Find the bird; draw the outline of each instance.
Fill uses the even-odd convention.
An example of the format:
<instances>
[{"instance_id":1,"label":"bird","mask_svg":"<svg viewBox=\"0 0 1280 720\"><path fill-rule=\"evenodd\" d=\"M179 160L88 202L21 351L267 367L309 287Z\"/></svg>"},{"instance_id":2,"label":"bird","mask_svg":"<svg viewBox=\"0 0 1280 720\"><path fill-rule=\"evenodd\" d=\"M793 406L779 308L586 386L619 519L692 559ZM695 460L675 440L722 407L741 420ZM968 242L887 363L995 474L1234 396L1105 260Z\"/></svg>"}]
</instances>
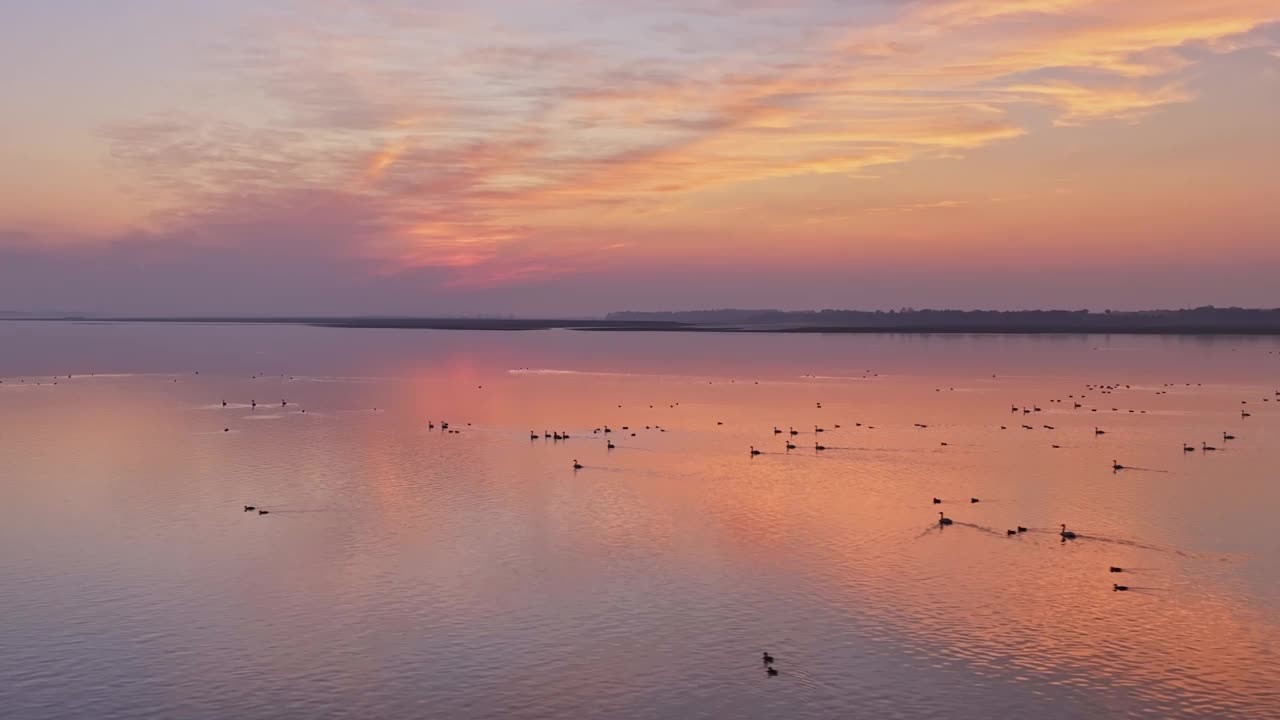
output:
<instances>
[{"instance_id":1,"label":"bird","mask_svg":"<svg viewBox=\"0 0 1280 720\"><path fill-rule=\"evenodd\" d=\"M1130 587L1123 585L1113 584L1113 591L1128 591Z\"/></svg>"},{"instance_id":2,"label":"bird","mask_svg":"<svg viewBox=\"0 0 1280 720\"><path fill-rule=\"evenodd\" d=\"M762 662L765 664L771 664L774 662L775 658L766 651L762 653Z\"/></svg>"},{"instance_id":3,"label":"bird","mask_svg":"<svg viewBox=\"0 0 1280 720\"><path fill-rule=\"evenodd\" d=\"M1241 413L1241 417L1244 418L1251 417L1251 414L1242 410Z\"/></svg>"},{"instance_id":4,"label":"bird","mask_svg":"<svg viewBox=\"0 0 1280 720\"><path fill-rule=\"evenodd\" d=\"M1126 467L1118 463L1118 461L1113 460L1113 471L1117 471L1126 469Z\"/></svg>"},{"instance_id":5,"label":"bird","mask_svg":"<svg viewBox=\"0 0 1280 720\"><path fill-rule=\"evenodd\" d=\"M970 500L971 503L977 503L981 501L979 499L975 497L971 497Z\"/></svg>"},{"instance_id":6,"label":"bird","mask_svg":"<svg viewBox=\"0 0 1280 720\"><path fill-rule=\"evenodd\" d=\"M789 450L796 449L797 446L789 441L787 441L785 445L786 449Z\"/></svg>"},{"instance_id":7,"label":"bird","mask_svg":"<svg viewBox=\"0 0 1280 720\"><path fill-rule=\"evenodd\" d=\"M782 432L780 429L775 426L774 425L773 432L775 434L781 434Z\"/></svg>"},{"instance_id":8,"label":"bird","mask_svg":"<svg viewBox=\"0 0 1280 720\"><path fill-rule=\"evenodd\" d=\"M530 431L530 440L534 440L538 439L538 435L536 432Z\"/></svg>"},{"instance_id":9,"label":"bird","mask_svg":"<svg viewBox=\"0 0 1280 720\"><path fill-rule=\"evenodd\" d=\"M934 497L932 500L933 504L941 504L942 501L938 498Z\"/></svg>"},{"instance_id":10,"label":"bird","mask_svg":"<svg viewBox=\"0 0 1280 720\"><path fill-rule=\"evenodd\" d=\"M1237 436L1226 433L1228 432L1223 432L1223 440L1226 441L1235 440Z\"/></svg>"},{"instance_id":11,"label":"bird","mask_svg":"<svg viewBox=\"0 0 1280 720\"><path fill-rule=\"evenodd\" d=\"M776 676L780 673L771 665L766 668L767 675L771 677Z\"/></svg>"},{"instance_id":12,"label":"bird","mask_svg":"<svg viewBox=\"0 0 1280 720\"><path fill-rule=\"evenodd\" d=\"M269 510L261 509L257 511L259 515L262 515L269 514Z\"/></svg>"},{"instance_id":13,"label":"bird","mask_svg":"<svg viewBox=\"0 0 1280 720\"><path fill-rule=\"evenodd\" d=\"M817 426L815 424L815 433L820 433L825 432L825 429Z\"/></svg>"},{"instance_id":14,"label":"bird","mask_svg":"<svg viewBox=\"0 0 1280 720\"><path fill-rule=\"evenodd\" d=\"M1114 566L1110 566L1109 568L1109 572L1114 573L1118 573L1123 571L1123 569L1119 567Z\"/></svg>"},{"instance_id":15,"label":"bird","mask_svg":"<svg viewBox=\"0 0 1280 720\"><path fill-rule=\"evenodd\" d=\"M1097 437L1097 435L1103 435L1107 432L1096 427L1095 428L1094 433Z\"/></svg>"},{"instance_id":16,"label":"bird","mask_svg":"<svg viewBox=\"0 0 1280 720\"><path fill-rule=\"evenodd\" d=\"M248 512L256 510L256 507L251 505L247 505L243 506L244 510L243 509L244 512Z\"/></svg>"},{"instance_id":17,"label":"bird","mask_svg":"<svg viewBox=\"0 0 1280 720\"><path fill-rule=\"evenodd\" d=\"M939 512L940 519L939 520L939 524L944 526L947 525L952 525L953 523L952 519L946 518L943 512Z\"/></svg>"},{"instance_id":18,"label":"bird","mask_svg":"<svg viewBox=\"0 0 1280 720\"><path fill-rule=\"evenodd\" d=\"M221 403L222 407L226 407L227 405L227 403L224 399Z\"/></svg>"},{"instance_id":19,"label":"bird","mask_svg":"<svg viewBox=\"0 0 1280 720\"><path fill-rule=\"evenodd\" d=\"M614 443L610 440L608 440L607 443L606 447L610 450L615 448L615 447Z\"/></svg>"},{"instance_id":20,"label":"bird","mask_svg":"<svg viewBox=\"0 0 1280 720\"><path fill-rule=\"evenodd\" d=\"M1010 529L1005 532L1007 532L1007 536L1013 536L1017 534L1017 530Z\"/></svg>"},{"instance_id":21,"label":"bird","mask_svg":"<svg viewBox=\"0 0 1280 720\"><path fill-rule=\"evenodd\" d=\"M573 462L573 469L578 470L583 468L583 466L575 459Z\"/></svg>"},{"instance_id":22,"label":"bird","mask_svg":"<svg viewBox=\"0 0 1280 720\"><path fill-rule=\"evenodd\" d=\"M750 454L751 456L755 456L761 454L761 451L758 450L753 447L755 446L751 446L750 449Z\"/></svg>"},{"instance_id":23,"label":"bird","mask_svg":"<svg viewBox=\"0 0 1280 720\"><path fill-rule=\"evenodd\" d=\"M799 432L793 429L795 428L792 427L788 429L791 436L796 436L800 433Z\"/></svg>"},{"instance_id":24,"label":"bird","mask_svg":"<svg viewBox=\"0 0 1280 720\"><path fill-rule=\"evenodd\" d=\"M1073 532L1066 529L1066 525L1062 523L1060 534L1063 539L1076 539L1077 535Z\"/></svg>"},{"instance_id":25,"label":"bird","mask_svg":"<svg viewBox=\"0 0 1280 720\"><path fill-rule=\"evenodd\" d=\"M1183 451L1186 452L1194 452L1195 448L1192 446L1183 443Z\"/></svg>"},{"instance_id":26,"label":"bird","mask_svg":"<svg viewBox=\"0 0 1280 720\"><path fill-rule=\"evenodd\" d=\"M820 444L816 442L815 441L814 449L817 451L825 450L826 446Z\"/></svg>"},{"instance_id":27,"label":"bird","mask_svg":"<svg viewBox=\"0 0 1280 720\"><path fill-rule=\"evenodd\" d=\"M1209 451L1215 451L1218 449L1213 446L1208 446L1207 443L1202 442L1202 451L1206 452Z\"/></svg>"},{"instance_id":28,"label":"bird","mask_svg":"<svg viewBox=\"0 0 1280 720\"><path fill-rule=\"evenodd\" d=\"M1017 530L1018 533L1024 533L1028 531L1029 530L1025 527L1021 526L1017 526L1016 530Z\"/></svg>"}]
</instances>

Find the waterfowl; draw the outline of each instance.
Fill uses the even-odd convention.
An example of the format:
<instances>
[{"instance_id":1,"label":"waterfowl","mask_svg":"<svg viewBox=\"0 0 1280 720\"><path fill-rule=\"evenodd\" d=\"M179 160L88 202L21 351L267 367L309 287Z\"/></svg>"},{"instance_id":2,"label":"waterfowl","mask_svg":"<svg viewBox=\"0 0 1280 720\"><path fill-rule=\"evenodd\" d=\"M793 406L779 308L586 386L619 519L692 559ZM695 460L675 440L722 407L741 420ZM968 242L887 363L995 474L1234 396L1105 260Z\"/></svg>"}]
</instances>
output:
<instances>
[{"instance_id":1,"label":"waterfowl","mask_svg":"<svg viewBox=\"0 0 1280 720\"><path fill-rule=\"evenodd\" d=\"M1130 587L1123 585L1113 584L1113 591L1128 591Z\"/></svg>"},{"instance_id":2,"label":"waterfowl","mask_svg":"<svg viewBox=\"0 0 1280 720\"><path fill-rule=\"evenodd\" d=\"M750 454L751 456L755 456L761 454L761 451L758 450L753 447L755 446L751 446L750 449Z\"/></svg>"},{"instance_id":3,"label":"waterfowl","mask_svg":"<svg viewBox=\"0 0 1280 720\"><path fill-rule=\"evenodd\" d=\"M1251 417L1251 414L1242 410L1241 413L1241 417L1244 418Z\"/></svg>"},{"instance_id":4,"label":"waterfowl","mask_svg":"<svg viewBox=\"0 0 1280 720\"><path fill-rule=\"evenodd\" d=\"M262 515L269 514L270 511L263 509L261 509L257 511L259 515Z\"/></svg>"},{"instance_id":5,"label":"waterfowl","mask_svg":"<svg viewBox=\"0 0 1280 720\"><path fill-rule=\"evenodd\" d=\"M815 424L815 433L820 433L825 432L825 429L817 426Z\"/></svg>"},{"instance_id":6,"label":"waterfowl","mask_svg":"<svg viewBox=\"0 0 1280 720\"><path fill-rule=\"evenodd\" d=\"M1236 436L1226 433L1228 432L1223 432L1223 440L1226 441L1235 440Z\"/></svg>"},{"instance_id":7,"label":"waterfowl","mask_svg":"<svg viewBox=\"0 0 1280 720\"><path fill-rule=\"evenodd\" d=\"M771 665L766 668L767 675L771 677L776 676L780 673Z\"/></svg>"},{"instance_id":8,"label":"waterfowl","mask_svg":"<svg viewBox=\"0 0 1280 720\"><path fill-rule=\"evenodd\" d=\"M1109 572L1114 573L1118 573L1123 571L1123 569L1119 567L1114 566L1110 566L1109 568Z\"/></svg>"},{"instance_id":9,"label":"waterfowl","mask_svg":"<svg viewBox=\"0 0 1280 720\"><path fill-rule=\"evenodd\" d=\"M229 432L229 428L224 427L224 433Z\"/></svg>"},{"instance_id":10,"label":"waterfowl","mask_svg":"<svg viewBox=\"0 0 1280 720\"><path fill-rule=\"evenodd\" d=\"M800 433L799 432L793 429L795 428L791 427L790 426L789 431L789 432L791 436L796 436Z\"/></svg>"},{"instance_id":11,"label":"waterfowl","mask_svg":"<svg viewBox=\"0 0 1280 720\"><path fill-rule=\"evenodd\" d=\"M222 408L227 406L227 403L224 399L221 403Z\"/></svg>"},{"instance_id":12,"label":"waterfowl","mask_svg":"<svg viewBox=\"0 0 1280 720\"><path fill-rule=\"evenodd\" d=\"M1076 539L1077 535L1073 532L1066 529L1066 525L1062 523L1060 534L1063 539Z\"/></svg>"},{"instance_id":13,"label":"waterfowl","mask_svg":"<svg viewBox=\"0 0 1280 720\"><path fill-rule=\"evenodd\" d=\"M1025 527L1021 526L1017 526L1016 530L1017 530L1018 533L1024 533L1028 531L1029 530Z\"/></svg>"},{"instance_id":14,"label":"waterfowl","mask_svg":"<svg viewBox=\"0 0 1280 720\"><path fill-rule=\"evenodd\" d=\"M814 449L818 451L825 450L826 446L820 444L815 442Z\"/></svg>"},{"instance_id":15,"label":"waterfowl","mask_svg":"<svg viewBox=\"0 0 1280 720\"><path fill-rule=\"evenodd\" d=\"M789 450L796 449L797 446L789 441L788 440L785 444L786 449Z\"/></svg>"},{"instance_id":16,"label":"waterfowl","mask_svg":"<svg viewBox=\"0 0 1280 720\"><path fill-rule=\"evenodd\" d=\"M975 497L971 497L970 500L971 504L980 502L980 500L979 499Z\"/></svg>"},{"instance_id":17,"label":"waterfowl","mask_svg":"<svg viewBox=\"0 0 1280 720\"><path fill-rule=\"evenodd\" d=\"M256 507L251 505L247 505L243 506L244 510L243 509L244 512L248 512L256 510Z\"/></svg>"},{"instance_id":18,"label":"waterfowl","mask_svg":"<svg viewBox=\"0 0 1280 720\"><path fill-rule=\"evenodd\" d=\"M938 498L934 497L932 500L933 504L941 504L942 501Z\"/></svg>"},{"instance_id":19,"label":"waterfowl","mask_svg":"<svg viewBox=\"0 0 1280 720\"><path fill-rule=\"evenodd\" d=\"M782 432L780 429L775 426L774 425L773 432L775 434L781 434Z\"/></svg>"},{"instance_id":20,"label":"waterfowl","mask_svg":"<svg viewBox=\"0 0 1280 720\"><path fill-rule=\"evenodd\" d=\"M1192 446L1183 443L1183 451L1186 452L1194 452L1195 448Z\"/></svg>"},{"instance_id":21,"label":"waterfowl","mask_svg":"<svg viewBox=\"0 0 1280 720\"><path fill-rule=\"evenodd\" d=\"M940 519L939 520L939 524L944 526L947 525L952 525L953 523L952 519L946 518L943 512L939 512Z\"/></svg>"},{"instance_id":22,"label":"waterfowl","mask_svg":"<svg viewBox=\"0 0 1280 720\"><path fill-rule=\"evenodd\" d=\"M608 440L606 446L608 450L614 449L615 447L614 443L610 440Z\"/></svg>"},{"instance_id":23,"label":"waterfowl","mask_svg":"<svg viewBox=\"0 0 1280 720\"><path fill-rule=\"evenodd\" d=\"M530 431L530 438L531 440L535 440L539 437L537 433L533 431Z\"/></svg>"},{"instance_id":24,"label":"waterfowl","mask_svg":"<svg viewBox=\"0 0 1280 720\"><path fill-rule=\"evenodd\" d=\"M1127 469L1122 465L1117 462L1117 461L1113 460L1113 471L1117 471Z\"/></svg>"},{"instance_id":25,"label":"waterfowl","mask_svg":"<svg viewBox=\"0 0 1280 720\"><path fill-rule=\"evenodd\" d=\"M762 662L765 664L771 664L774 662L775 658L766 651L762 653Z\"/></svg>"},{"instance_id":26,"label":"waterfowl","mask_svg":"<svg viewBox=\"0 0 1280 720\"><path fill-rule=\"evenodd\" d=\"M1208 446L1207 443L1202 442L1202 451L1206 452L1209 451L1215 451L1218 449L1213 446Z\"/></svg>"},{"instance_id":27,"label":"waterfowl","mask_svg":"<svg viewBox=\"0 0 1280 720\"><path fill-rule=\"evenodd\" d=\"M1100 429L1096 427L1095 426L1094 434L1097 435L1102 435L1106 434L1106 431Z\"/></svg>"},{"instance_id":28,"label":"waterfowl","mask_svg":"<svg viewBox=\"0 0 1280 720\"><path fill-rule=\"evenodd\" d=\"M1017 534L1017 530L1010 529L1005 532L1007 532L1007 536L1013 536Z\"/></svg>"},{"instance_id":29,"label":"waterfowl","mask_svg":"<svg viewBox=\"0 0 1280 720\"><path fill-rule=\"evenodd\" d=\"M578 470L583 468L583 466L575 459L573 462L573 469Z\"/></svg>"}]
</instances>

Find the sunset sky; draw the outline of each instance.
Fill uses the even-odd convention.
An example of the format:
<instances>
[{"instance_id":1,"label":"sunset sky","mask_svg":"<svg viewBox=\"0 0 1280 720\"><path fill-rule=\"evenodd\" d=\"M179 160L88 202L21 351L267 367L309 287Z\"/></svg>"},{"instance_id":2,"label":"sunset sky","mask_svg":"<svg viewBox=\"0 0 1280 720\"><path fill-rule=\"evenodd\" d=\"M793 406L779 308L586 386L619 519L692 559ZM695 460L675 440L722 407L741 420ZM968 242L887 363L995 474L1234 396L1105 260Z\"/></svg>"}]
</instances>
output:
<instances>
[{"instance_id":1,"label":"sunset sky","mask_svg":"<svg viewBox=\"0 0 1280 720\"><path fill-rule=\"evenodd\" d=\"M234 313L599 314L613 310L721 307L1136 307L1216 305L1280 306L1280 3L1275 0L598 0L43 0L7 4L0 19L0 310Z\"/></svg>"}]
</instances>

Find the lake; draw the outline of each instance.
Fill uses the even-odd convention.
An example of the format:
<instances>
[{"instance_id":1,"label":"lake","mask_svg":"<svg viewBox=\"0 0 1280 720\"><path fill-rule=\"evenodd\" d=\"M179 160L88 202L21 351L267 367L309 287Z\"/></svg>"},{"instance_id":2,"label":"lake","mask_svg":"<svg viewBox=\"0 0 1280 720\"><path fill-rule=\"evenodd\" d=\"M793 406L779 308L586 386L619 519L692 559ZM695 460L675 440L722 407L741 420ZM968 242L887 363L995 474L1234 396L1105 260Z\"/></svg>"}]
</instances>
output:
<instances>
[{"instance_id":1,"label":"lake","mask_svg":"<svg viewBox=\"0 0 1280 720\"><path fill-rule=\"evenodd\" d=\"M1029 717L1272 718L1280 716L1280 441L1280 340L1217 337L814 335L372 330L288 326L1 322L0 351L0 714L14 718L960 718ZM776 658L771 678L760 658L766 650Z\"/></svg>"}]
</instances>

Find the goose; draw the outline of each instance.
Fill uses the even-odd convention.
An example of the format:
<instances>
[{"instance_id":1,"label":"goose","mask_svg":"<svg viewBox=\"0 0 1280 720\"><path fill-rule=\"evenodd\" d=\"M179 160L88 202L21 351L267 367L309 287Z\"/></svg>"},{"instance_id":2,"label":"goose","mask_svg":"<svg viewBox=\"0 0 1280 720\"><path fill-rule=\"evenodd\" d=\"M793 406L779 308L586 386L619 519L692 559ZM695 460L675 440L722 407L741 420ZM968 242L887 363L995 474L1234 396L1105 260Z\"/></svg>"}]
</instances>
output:
<instances>
[{"instance_id":1,"label":"goose","mask_svg":"<svg viewBox=\"0 0 1280 720\"><path fill-rule=\"evenodd\" d=\"M1073 532L1066 529L1066 525L1062 523L1060 534L1063 539L1076 539L1077 535Z\"/></svg>"},{"instance_id":2,"label":"goose","mask_svg":"<svg viewBox=\"0 0 1280 720\"><path fill-rule=\"evenodd\" d=\"M1113 584L1113 591L1128 591L1130 587L1123 585Z\"/></svg>"},{"instance_id":3,"label":"goose","mask_svg":"<svg viewBox=\"0 0 1280 720\"><path fill-rule=\"evenodd\" d=\"M574 470L579 470L583 468L583 466L575 459L572 466Z\"/></svg>"},{"instance_id":4,"label":"goose","mask_svg":"<svg viewBox=\"0 0 1280 720\"><path fill-rule=\"evenodd\" d=\"M1016 530L1017 530L1018 533L1024 533L1028 531L1029 530L1025 527L1021 526L1017 526Z\"/></svg>"},{"instance_id":5,"label":"goose","mask_svg":"<svg viewBox=\"0 0 1280 720\"><path fill-rule=\"evenodd\" d=\"M766 651L762 653L762 662L765 664L771 664L774 662L775 658Z\"/></svg>"},{"instance_id":6,"label":"goose","mask_svg":"<svg viewBox=\"0 0 1280 720\"><path fill-rule=\"evenodd\" d=\"M1046 424L1042 426L1046 429L1052 430L1057 429L1053 426L1052 426Z\"/></svg>"},{"instance_id":7,"label":"goose","mask_svg":"<svg viewBox=\"0 0 1280 720\"><path fill-rule=\"evenodd\" d=\"M939 512L940 519L939 520L939 524L944 526L953 524L953 520L949 518L946 518L943 512Z\"/></svg>"},{"instance_id":8,"label":"goose","mask_svg":"<svg viewBox=\"0 0 1280 720\"><path fill-rule=\"evenodd\" d=\"M1109 572L1114 573L1118 573L1123 571L1123 569L1119 567L1114 566L1110 566L1109 568Z\"/></svg>"}]
</instances>

